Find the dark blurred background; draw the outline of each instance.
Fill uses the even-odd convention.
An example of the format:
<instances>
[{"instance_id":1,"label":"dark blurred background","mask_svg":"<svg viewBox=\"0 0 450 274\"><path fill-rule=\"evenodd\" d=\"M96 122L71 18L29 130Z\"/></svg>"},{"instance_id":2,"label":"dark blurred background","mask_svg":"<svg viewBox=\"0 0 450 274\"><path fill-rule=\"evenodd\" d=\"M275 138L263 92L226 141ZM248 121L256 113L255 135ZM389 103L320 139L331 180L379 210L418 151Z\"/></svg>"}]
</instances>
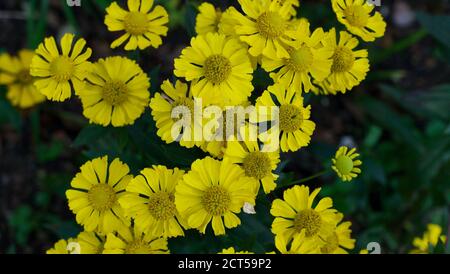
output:
<instances>
[{"instance_id":1,"label":"dark blurred background","mask_svg":"<svg viewBox=\"0 0 450 274\"><path fill-rule=\"evenodd\" d=\"M353 222L353 235L357 240L356 253L370 242L379 242L383 252L394 253L407 252L411 247L412 238L423 232L427 223L434 222L447 229L449 220L450 182L450 1L443 0L429 1L383 0L380 9L388 24L385 36L374 43L361 43L359 48L366 48L370 51L371 72L361 85L345 95L331 96L305 96L312 107L312 116L318 127L313 137L312 145L295 153L284 154L282 163L279 168L281 185L315 174L330 165L331 158L339 145L356 146L362 155L363 173L358 179L348 183L341 183L332 172L307 184L311 187L323 187L321 194L332 196L337 209ZM64 193L81 164L88 159L105 154L120 157L131 166L134 172L153 163L188 168L194 157L202 157L202 152L182 149L175 145L165 146L156 135L149 111L132 127L123 129L103 128L89 125L83 116L79 100L74 98L64 103L44 103L30 110L17 110L5 98L5 87L0 87L0 253L42 253L58 239L76 236L80 229L68 208ZM110 0L82 0L82 7L68 7L65 0L1 0L0 5L0 52L14 53L23 48L34 49L46 35L60 37L66 32L74 32L86 39L93 50L93 60L111 55L126 55L133 58L132 54L108 48L118 34L108 32L103 22L106 7L110 4ZM194 34L196 7L200 1L166 0L156 2L165 6L170 15L170 31L159 49L147 49L138 56L141 65L151 78L151 92L157 91L162 80L173 77L173 60ZM267 213L270 204L262 202L257 208L257 212L265 212L260 224L251 223L253 231L244 231L240 228L226 240L242 249L267 250L274 247L269 227L272 220ZM313 27L344 29L336 20L329 1L302 0L298 15L309 19ZM191 233L198 243L188 248L189 239L173 243L173 250L196 252L206 252L207 243ZM260 69L255 72L256 93L261 93L270 82L266 73ZM235 1L209 1L221 7L235 5ZM281 196L282 187L269 198ZM238 235L248 235L245 240Z\"/></svg>"}]
</instances>

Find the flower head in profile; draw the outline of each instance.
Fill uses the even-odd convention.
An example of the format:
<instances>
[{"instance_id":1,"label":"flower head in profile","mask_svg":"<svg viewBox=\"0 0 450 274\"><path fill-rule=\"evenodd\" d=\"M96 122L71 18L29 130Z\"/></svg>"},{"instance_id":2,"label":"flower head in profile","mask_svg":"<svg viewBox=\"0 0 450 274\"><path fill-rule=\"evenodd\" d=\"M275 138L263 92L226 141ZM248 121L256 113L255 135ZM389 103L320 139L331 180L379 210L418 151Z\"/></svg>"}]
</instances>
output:
<instances>
[{"instance_id":1,"label":"flower head in profile","mask_svg":"<svg viewBox=\"0 0 450 274\"><path fill-rule=\"evenodd\" d=\"M236 251L234 247L228 247L230 248L225 248L220 252L217 254L254 254L253 252L245 251Z\"/></svg>"},{"instance_id":2,"label":"flower head in profile","mask_svg":"<svg viewBox=\"0 0 450 274\"><path fill-rule=\"evenodd\" d=\"M60 49L59 49L53 36L46 39L39 45L35 52L36 54L31 61L30 70L31 76L35 77L35 87L50 100L57 101L64 101L70 98L73 90L77 94L84 86L84 80L87 74L90 70L90 64L88 60L92 54L92 50L86 46L86 41L81 38L74 43L74 34L65 34L60 41Z\"/></svg>"},{"instance_id":3,"label":"flower head in profile","mask_svg":"<svg viewBox=\"0 0 450 274\"><path fill-rule=\"evenodd\" d=\"M116 230L129 222L125 217L123 208L119 204L118 199L124 194L125 189L132 177L129 173L129 167L118 159L114 159L110 164L108 161L108 157L106 156L87 161L80 169L71 183L72 188L66 191L69 207L76 216L77 223L83 225L86 231L95 231L103 235Z\"/></svg>"},{"instance_id":4,"label":"flower head in profile","mask_svg":"<svg viewBox=\"0 0 450 274\"><path fill-rule=\"evenodd\" d=\"M182 179L184 172L176 168L172 170L162 166L152 166L154 167L142 170L138 176L131 180L126 189L126 194L121 197L119 202L125 210L126 215L133 217L135 225L139 230L155 236L171 237L184 236L183 228L184 223L175 206L175 188Z\"/></svg>"},{"instance_id":5,"label":"flower head in profile","mask_svg":"<svg viewBox=\"0 0 450 274\"><path fill-rule=\"evenodd\" d=\"M245 202L254 204L256 194L254 182L244 175L244 171L237 165L225 160L223 161L216 160L210 157L206 157L193 163L189 172L183 176L183 181L176 186L175 201L176 205L181 214L186 220L189 227L195 228L204 234L208 224L212 222L212 227L215 235L225 235L225 228L236 228L241 222L237 215L241 210Z\"/></svg>"},{"instance_id":6,"label":"flower head in profile","mask_svg":"<svg viewBox=\"0 0 450 274\"><path fill-rule=\"evenodd\" d=\"M123 226L114 233L109 233L106 238L103 254L169 254L167 239L166 238L153 235L153 234L144 232L135 226L131 225L132 226Z\"/></svg>"},{"instance_id":7,"label":"flower head in profile","mask_svg":"<svg viewBox=\"0 0 450 274\"><path fill-rule=\"evenodd\" d=\"M138 48L142 50L150 46L157 48L163 43L161 37L167 35L168 28L166 25L169 21L168 13L162 6L158 5L153 8L154 0L128 0L128 10L123 9L114 1L106 10L107 14L104 21L107 26L109 31L115 32L120 31L125 33L123 34L111 44L111 48L116 48L126 42L125 50L134 50Z\"/></svg>"},{"instance_id":8,"label":"flower head in profile","mask_svg":"<svg viewBox=\"0 0 450 274\"><path fill-rule=\"evenodd\" d=\"M348 250L352 250L355 246L355 240L351 238L351 231L350 227L352 223L348 221L344 222L341 222L343 218L343 214L338 212L337 216L337 225L334 232L324 239L324 245L320 248L321 254L348 254Z\"/></svg>"},{"instance_id":9,"label":"flower head in profile","mask_svg":"<svg viewBox=\"0 0 450 274\"><path fill-rule=\"evenodd\" d=\"M334 158L332 160L332 168L343 181L350 181L355 178L361 173L361 169L359 167L363 161L355 159L360 155L356 152L356 148L349 149L349 148L345 146L341 146L337 151Z\"/></svg>"},{"instance_id":10,"label":"flower head in profile","mask_svg":"<svg viewBox=\"0 0 450 274\"><path fill-rule=\"evenodd\" d=\"M430 252L430 248L434 248L435 247L440 243L445 244L447 240L446 236L442 234L442 227L436 224L428 224L427 229L424 233L422 237L418 237L414 238L413 243L414 249L409 252L411 253L422 254L426 254Z\"/></svg>"},{"instance_id":11,"label":"flower head in profile","mask_svg":"<svg viewBox=\"0 0 450 274\"><path fill-rule=\"evenodd\" d=\"M199 13L196 18L195 30L197 34L205 34L211 32L215 32L215 33L219 32L219 24L221 20L222 15L222 11L218 8L214 7L211 3L205 2L198 7Z\"/></svg>"},{"instance_id":12,"label":"flower head in profile","mask_svg":"<svg viewBox=\"0 0 450 274\"><path fill-rule=\"evenodd\" d=\"M84 109L83 114L93 123L105 126L111 125L117 127L133 124L135 120L141 116L148 104L150 83L149 79L136 62L124 57L117 56L101 59L92 66L92 72L88 74L86 87L78 93Z\"/></svg>"},{"instance_id":13,"label":"flower head in profile","mask_svg":"<svg viewBox=\"0 0 450 274\"><path fill-rule=\"evenodd\" d=\"M75 239L71 238L67 239L69 240L62 239L56 242L53 247L47 250L46 253L47 254L73 254L70 252L74 252L77 253L77 251L71 250L70 247L70 243L75 243L76 245L77 241Z\"/></svg>"},{"instance_id":14,"label":"flower head in profile","mask_svg":"<svg viewBox=\"0 0 450 274\"><path fill-rule=\"evenodd\" d=\"M222 106L229 105L237 105L247 100L253 90L252 79L253 70L247 52L247 48L235 38L228 37L222 34L214 33L206 33L208 34L198 36L191 39L191 45L183 50L180 57L176 59L174 64L175 68L174 73L176 77L183 77L188 81L192 81L191 86L192 96L202 98L205 106L213 104Z\"/></svg>"},{"instance_id":15,"label":"flower head in profile","mask_svg":"<svg viewBox=\"0 0 450 274\"><path fill-rule=\"evenodd\" d=\"M256 108L258 112L261 107L267 107L278 106L278 121L274 120L277 117L272 117L272 115L258 115L259 122L263 122L269 120L274 122L277 126L272 127L267 131L267 135L278 134L280 139L280 147L282 152L295 151L308 145L316 126L314 122L310 120L311 112L311 106L304 107L302 96L291 89L286 90L283 85L277 84L270 87L256 100Z\"/></svg>"},{"instance_id":16,"label":"flower head in profile","mask_svg":"<svg viewBox=\"0 0 450 274\"><path fill-rule=\"evenodd\" d=\"M275 245L278 250L281 254L320 254L320 246L317 242L307 238L306 236L306 232L305 230L295 235L291 238L287 238L282 234L275 235Z\"/></svg>"},{"instance_id":17,"label":"flower head in profile","mask_svg":"<svg viewBox=\"0 0 450 274\"><path fill-rule=\"evenodd\" d=\"M337 17L338 21L345 25L348 31L355 35L361 37L364 41L369 42L374 41L375 39L383 36L386 28L386 23L381 14L377 11L374 12L375 5L370 5L367 0L332 0L332 7Z\"/></svg>"},{"instance_id":18,"label":"flower head in profile","mask_svg":"<svg viewBox=\"0 0 450 274\"><path fill-rule=\"evenodd\" d=\"M283 192L283 200L277 199L273 201L270 212L275 218L272 224L272 232L277 235L283 235L288 243L292 239L294 235L304 234L305 239L315 241L317 245L323 245L323 239L327 239L334 232L337 222L340 220L336 210L332 208L333 204L331 198L327 197L323 198L314 206L314 200L321 188L317 188L311 194L308 187L303 185L301 186L297 185Z\"/></svg>"},{"instance_id":19,"label":"flower head in profile","mask_svg":"<svg viewBox=\"0 0 450 274\"><path fill-rule=\"evenodd\" d=\"M270 73L270 77L277 83L281 84L286 88L291 89L300 94L304 91L308 92L313 88L312 80L320 81L324 80L330 73L332 62L331 58L333 53L333 49L330 45L325 43L327 36L321 27L311 33L309 21L303 20L298 20L298 25L293 37L294 40L286 48L288 55L282 58L262 57L262 65L263 69Z\"/></svg>"}]
</instances>

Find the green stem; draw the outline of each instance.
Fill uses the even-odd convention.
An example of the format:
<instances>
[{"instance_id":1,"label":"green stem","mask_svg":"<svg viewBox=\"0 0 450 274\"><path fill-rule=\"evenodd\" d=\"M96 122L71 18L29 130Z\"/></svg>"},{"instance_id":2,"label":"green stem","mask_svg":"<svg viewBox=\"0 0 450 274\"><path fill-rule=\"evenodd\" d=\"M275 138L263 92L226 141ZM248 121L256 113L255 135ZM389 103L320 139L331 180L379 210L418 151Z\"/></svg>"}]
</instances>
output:
<instances>
[{"instance_id":1,"label":"green stem","mask_svg":"<svg viewBox=\"0 0 450 274\"><path fill-rule=\"evenodd\" d=\"M287 187L295 185L309 181L315 179L324 175L330 172L329 168L320 172L305 178L291 182L285 185L283 185L283 187Z\"/></svg>"}]
</instances>

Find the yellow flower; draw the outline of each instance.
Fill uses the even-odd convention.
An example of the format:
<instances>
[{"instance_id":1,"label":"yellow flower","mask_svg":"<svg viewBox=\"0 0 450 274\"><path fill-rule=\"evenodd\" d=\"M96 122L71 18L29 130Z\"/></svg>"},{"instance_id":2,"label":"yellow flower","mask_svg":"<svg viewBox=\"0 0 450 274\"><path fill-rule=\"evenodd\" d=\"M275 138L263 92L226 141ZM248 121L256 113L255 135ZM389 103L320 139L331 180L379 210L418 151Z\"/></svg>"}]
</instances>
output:
<instances>
[{"instance_id":1,"label":"yellow flower","mask_svg":"<svg viewBox=\"0 0 450 274\"><path fill-rule=\"evenodd\" d=\"M211 3L205 2L198 7L199 13L196 18L196 22L195 29L197 34L205 34L211 32L219 32L219 23L221 20L222 13L220 9L215 7Z\"/></svg>"},{"instance_id":2,"label":"yellow flower","mask_svg":"<svg viewBox=\"0 0 450 274\"><path fill-rule=\"evenodd\" d=\"M360 37L367 42L374 41L375 39L383 36L386 28L386 24L381 14L376 11L373 14L374 5L369 5L366 0L332 0L332 5L333 9L336 14L338 21L345 25L349 32Z\"/></svg>"},{"instance_id":3,"label":"yellow flower","mask_svg":"<svg viewBox=\"0 0 450 274\"><path fill-rule=\"evenodd\" d=\"M328 81L328 78L321 82L313 81L314 84L311 90L315 95L337 95L337 91L333 85Z\"/></svg>"},{"instance_id":4,"label":"yellow flower","mask_svg":"<svg viewBox=\"0 0 450 274\"><path fill-rule=\"evenodd\" d=\"M212 221L212 227L215 235L221 235L225 234L225 228L233 228L238 226L241 222L237 215L241 210L245 202L254 204L256 194L254 191L255 187L252 181L248 177L244 176L244 171L237 165L233 164L226 160L222 161L215 160L209 156L193 163L190 171L184 175L183 180L176 186L175 201L176 205L181 214L187 221L189 227L196 228L204 234L208 224Z\"/></svg>"},{"instance_id":5,"label":"yellow flower","mask_svg":"<svg viewBox=\"0 0 450 274\"><path fill-rule=\"evenodd\" d=\"M436 247L439 241L445 245L447 238L445 235L442 235L442 227L436 224L428 224L427 227L427 231L423 234L422 238L418 237L414 238L413 243L414 249L409 252L412 253L419 253L425 254L429 253L430 249L430 245L432 247Z\"/></svg>"},{"instance_id":6,"label":"yellow flower","mask_svg":"<svg viewBox=\"0 0 450 274\"><path fill-rule=\"evenodd\" d=\"M292 239L287 238L281 234L275 236L275 245L279 252L283 254L319 254L320 250L319 246L316 242L312 240L307 238L305 230L304 230L298 234L293 235Z\"/></svg>"},{"instance_id":7,"label":"yellow flower","mask_svg":"<svg viewBox=\"0 0 450 274\"><path fill-rule=\"evenodd\" d=\"M297 14L297 9L300 5L300 1L298 0L278 0L280 3L282 5L286 3L290 5L289 13L293 16L295 17Z\"/></svg>"},{"instance_id":8,"label":"yellow flower","mask_svg":"<svg viewBox=\"0 0 450 274\"><path fill-rule=\"evenodd\" d=\"M270 212L275 218L272 224L272 232L277 235L283 235L288 242L292 237L305 231L305 239L314 241L320 243L334 232L336 224L339 220L338 214L336 214L336 210L332 208L333 204L331 198L327 197L323 198L313 207L314 200L321 188L315 189L310 195L309 187L303 185L301 186L296 185L283 193L284 200L278 199L273 201Z\"/></svg>"},{"instance_id":9,"label":"yellow flower","mask_svg":"<svg viewBox=\"0 0 450 274\"><path fill-rule=\"evenodd\" d=\"M333 48L324 42L327 36L322 28L316 29L311 35L309 23L305 20L299 20L297 29L295 32L294 41L289 44L290 46L286 48L288 55L281 58L277 58L269 56L262 58L262 65L263 69L270 73L270 77L274 80L275 83L279 83L290 89L301 94L304 91L309 92L313 86L311 80L322 81L330 74L332 63Z\"/></svg>"},{"instance_id":10,"label":"yellow flower","mask_svg":"<svg viewBox=\"0 0 450 274\"><path fill-rule=\"evenodd\" d=\"M73 46L74 34L65 34L62 38L60 43L61 47L61 53L59 50L53 37L45 38L44 42L40 44L35 52L36 54L33 58L30 67L30 75L37 78L34 83L38 90L50 100L57 101L64 101L72 96L72 86L76 95L84 86L84 80L86 75L89 71L91 65L88 61L93 51L86 45L86 41L82 39L77 40Z\"/></svg>"},{"instance_id":11,"label":"yellow flower","mask_svg":"<svg viewBox=\"0 0 450 274\"><path fill-rule=\"evenodd\" d=\"M174 200L175 196L175 187L182 179L184 172L176 168L172 170L162 166L153 166L153 168L147 168L141 171L141 174L135 177L128 185L126 189L127 193L119 199L119 202L125 210L125 213L134 219L136 225L140 230L155 236L171 237L184 236L182 226L186 226L176 208Z\"/></svg>"},{"instance_id":12,"label":"yellow flower","mask_svg":"<svg viewBox=\"0 0 450 274\"><path fill-rule=\"evenodd\" d=\"M277 187L275 181L278 177L278 175L272 173L276 168L280 160L278 151L272 152L264 151L264 145L261 146L257 140L249 140L249 138L243 138L243 141L234 141L228 142L224 157L228 159L233 163L238 164L244 169L246 176L252 178L257 186L262 185L265 193L269 193ZM250 125L241 129L249 129ZM243 136L244 132L240 135Z\"/></svg>"},{"instance_id":13,"label":"yellow flower","mask_svg":"<svg viewBox=\"0 0 450 274\"><path fill-rule=\"evenodd\" d=\"M225 248L220 252L217 254L254 254L253 252L245 251L237 251L233 248L235 247L228 247L230 248Z\"/></svg>"},{"instance_id":14,"label":"yellow flower","mask_svg":"<svg viewBox=\"0 0 450 274\"><path fill-rule=\"evenodd\" d=\"M350 227L352 222L344 222L340 223L343 219L343 214L339 213L337 216L337 222L341 224L338 224L336 227L334 232L323 240L325 241L324 245L320 249L321 253L326 254L348 254L348 250L352 250L355 246L355 240L351 238L351 231Z\"/></svg>"},{"instance_id":15,"label":"yellow flower","mask_svg":"<svg viewBox=\"0 0 450 274\"><path fill-rule=\"evenodd\" d=\"M78 93L84 109L83 113L91 122L105 126L111 124L116 127L133 124L135 120L141 116L148 104L150 83L149 79L136 62L124 57L116 56L100 60L92 66L92 72L88 74L86 87Z\"/></svg>"},{"instance_id":16,"label":"yellow flower","mask_svg":"<svg viewBox=\"0 0 450 274\"><path fill-rule=\"evenodd\" d=\"M218 25L218 32L222 34L224 34L228 36L232 36L236 38L239 38L236 34L235 27L237 23L236 19L233 17L233 13L238 11L232 6L226 9L222 14L220 18L220 21Z\"/></svg>"},{"instance_id":17,"label":"yellow flower","mask_svg":"<svg viewBox=\"0 0 450 274\"><path fill-rule=\"evenodd\" d=\"M328 78L323 81L329 83L325 85L332 86L337 91L344 93L349 90L358 85L365 79L370 66L369 63L367 50L354 50L358 44L358 40L345 31L340 32L339 44L336 40L336 32L334 28L329 33L329 39L327 40L334 49L334 53L332 57L333 61L331 68L331 73Z\"/></svg>"},{"instance_id":18,"label":"yellow flower","mask_svg":"<svg viewBox=\"0 0 450 274\"><path fill-rule=\"evenodd\" d=\"M70 238L68 240L62 239L55 243L55 245L50 249L46 251L46 254L71 254L71 253L68 247L69 243L76 243L76 241L74 239Z\"/></svg>"},{"instance_id":19,"label":"yellow flower","mask_svg":"<svg viewBox=\"0 0 450 274\"><path fill-rule=\"evenodd\" d=\"M236 39L221 34L213 33L208 33L205 35L200 35L191 39L191 46L184 49L181 54L180 58L175 59L175 67L174 74L178 77L184 77L188 81L192 81L191 87L191 91L194 97L202 98L204 105L218 104L223 106L239 104L247 100L253 90L252 79L253 70L248 56L246 47Z\"/></svg>"},{"instance_id":20,"label":"yellow flower","mask_svg":"<svg viewBox=\"0 0 450 274\"><path fill-rule=\"evenodd\" d=\"M6 53L0 55L0 84L7 85L7 91L6 96L13 106L16 106L20 108L29 108L46 100L45 96L40 93L33 84L34 79L30 74L30 67L31 61L34 56L34 52L29 50L24 49L18 52L18 57L13 57Z\"/></svg>"},{"instance_id":21,"label":"yellow flower","mask_svg":"<svg viewBox=\"0 0 450 274\"><path fill-rule=\"evenodd\" d=\"M291 89L287 90L281 85L277 84L269 87L256 101L256 108L259 112L259 107L275 106L279 106L278 115L278 121L272 121L279 126L277 128L272 126L267 133L269 136L275 130L280 131L275 133L280 135L280 147L282 152L295 151L308 145L316 126L314 122L310 120L311 110L311 106L303 107L303 97ZM260 123L274 118L269 117L260 117ZM272 97L272 94L276 98L276 103Z\"/></svg>"},{"instance_id":22,"label":"yellow flower","mask_svg":"<svg viewBox=\"0 0 450 274\"><path fill-rule=\"evenodd\" d=\"M167 239L165 238L155 236L150 233L145 233L140 230L135 226L127 227L124 226L118 230L116 234L110 233L107 236L106 242L104 246L103 254L169 254Z\"/></svg>"},{"instance_id":23,"label":"yellow flower","mask_svg":"<svg viewBox=\"0 0 450 274\"><path fill-rule=\"evenodd\" d=\"M128 0L128 7L129 11L123 9L114 1L106 10L107 14L104 21L108 28L108 30L113 32L120 31L125 31L125 34L122 35L111 44L111 48L115 48L128 41L125 46L125 50L134 50L138 48L142 50L150 46L157 48L162 44L161 36L166 36L168 29L166 25L169 21L168 14L164 7L157 5L152 9L154 0Z\"/></svg>"},{"instance_id":24,"label":"yellow flower","mask_svg":"<svg viewBox=\"0 0 450 274\"><path fill-rule=\"evenodd\" d=\"M77 242L79 243L80 247L80 253L83 254L102 254L104 247L106 237L98 234L94 232L86 231L82 231L77 237Z\"/></svg>"},{"instance_id":25,"label":"yellow flower","mask_svg":"<svg viewBox=\"0 0 450 274\"><path fill-rule=\"evenodd\" d=\"M280 1L266 0L238 0L239 3L245 15L242 14L236 10L232 10L232 15L238 23L235 27L236 34L240 37L240 40L245 42L250 46L249 51L250 55L257 57L261 55L274 59L279 58L288 58L289 54L285 46L291 39L294 32L290 29L291 9L292 5L287 1L281 5Z\"/></svg>"},{"instance_id":26,"label":"yellow flower","mask_svg":"<svg viewBox=\"0 0 450 274\"><path fill-rule=\"evenodd\" d=\"M111 164L108 164L108 157L106 156L87 162L80 168L81 172L77 173L71 183L72 189L66 190L66 195L68 199L69 207L76 215L76 222L83 225L86 231L96 231L103 235L116 230L123 225L123 222L128 223L124 216L123 208L119 204L118 199L124 194L126 186L133 177L129 173L129 167L116 158Z\"/></svg>"},{"instance_id":27,"label":"yellow flower","mask_svg":"<svg viewBox=\"0 0 450 274\"><path fill-rule=\"evenodd\" d=\"M179 142L181 146L191 148L195 145L200 145L202 141L194 141L195 136L194 132L196 128L194 123L197 123L198 129L201 125L194 116L194 104L195 100L192 96L188 85L180 81L176 80L175 87L168 79L162 83L161 88L164 94L156 92L150 103L151 113L158 129L157 134L162 140L169 144L175 141ZM173 117L173 115L180 115L180 117ZM181 127L185 124L185 128ZM173 138L175 134L177 138ZM200 108L198 111L202 111Z\"/></svg>"},{"instance_id":28,"label":"yellow flower","mask_svg":"<svg viewBox=\"0 0 450 274\"><path fill-rule=\"evenodd\" d=\"M333 162L332 168L343 181L350 181L355 178L361 173L361 169L359 167L363 162L359 160L355 160L359 155L354 148L350 149L345 146L341 146L336 153L334 158L332 160L332 164Z\"/></svg>"}]
</instances>

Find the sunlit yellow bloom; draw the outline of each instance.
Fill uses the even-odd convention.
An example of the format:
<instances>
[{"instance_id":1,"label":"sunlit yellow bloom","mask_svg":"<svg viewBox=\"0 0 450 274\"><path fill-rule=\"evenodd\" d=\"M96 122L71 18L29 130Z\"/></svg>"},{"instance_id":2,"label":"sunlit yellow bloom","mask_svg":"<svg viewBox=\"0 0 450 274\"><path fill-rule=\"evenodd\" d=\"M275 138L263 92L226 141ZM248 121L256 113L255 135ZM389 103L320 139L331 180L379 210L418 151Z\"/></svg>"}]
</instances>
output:
<instances>
[{"instance_id":1,"label":"sunlit yellow bloom","mask_svg":"<svg viewBox=\"0 0 450 274\"><path fill-rule=\"evenodd\" d=\"M355 240L351 238L351 231L350 227L352 222L344 222L340 223L343 218L343 214L339 213L337 216L337 222L339 223L336 227L333 233L327 237L323 239L325 241L324 245L320 249L321 253L326 254L348 254L348 250L352 250L355 246Z\"/></svg>"},{"instance_id":2,"label":"sunlit yellow bloom","mask_svg":"<svg viewBox=\"0 0 450 274\"><path fill-rule=\"evenodd\" d=\"M74 34L65 34L60 41L61 51L58 48L54 38L52 37L47 38L40 44L35 52L36 54L33 58L30 67L30 74L36 78L34 83L38 90L50 100L57 101L64 101L72 96L72 90L76 94L84 88L84 80L90 69L90 64L88 61L91 55L92 51L88 46L87 48L85 39L79 39L74 43Z\"/></svg>"},{"instance_id":3,"label":"sunlit yellow bloom","mask_svg":"<svg viewBox=\"0 0 450 274\"><path fill-rule=\"evenodd\" d=\"M168 29L166 25L169 20L167 11L162 6L158 5L152 9L154 1L152 0L128 0L128 11L123 9L114 1L106 10L107 14L104 21L108 28L108 30L114 32L119 31L126 32L111 44L111 48L115 48L128 41L125 46L125 50L134 50L138 48L142 50L150 46L157 48L162 44L161 36L166 36Z\"/></svg>"},{"instance_id":4,"label":"sunlit yellow bloom","mask_svg":"<svg viewBox=\"0 0 450 274\"><path fill-rule=\"evenodd\" d=\"M232 6L230 7L229 7L222 13L219 24L218 25L218 32L224 34L228 36L232 36L237 37L235 29L236 24L238 23L235 18L234 19L233 13L238 11Z\"/></svg>"},{"instance_id":5,"label":"sunlit yellow bloom","mask_svg":"<svg viewBox=\"0 0 450 274\"><path fill-rule=\"evenodd\" d=\"M360 155L356 153L356 148L349 149L349 148L345 146L341 146L336 153L334 158L332 160L332 164L333 162L332 168L343 181L350 181L355 178L361 173L361 169L359 167L362 163L362 161L354 159Z\"/></svg>"},{"instance_id":6,"label":"sunlit yellow bloom","mask_svg":"<svg viewBox=\"0 0 450 274\"><path fill-rule=\"evenodd\" d=\"M53 247L46 251L46 254L72 254L70 253L74 250L70 250L68 247L69 243L77 243L75 239L70 238L67 240L62 239L55 243Z\"/></svg>"},{"instance_id":7,"label":"sunlit yellow bloom","mask_svg":"<svg viewBox=\"0 0 450 274\"><path fill-rule=\"evenodd\" d=\"M211 4L207 2L204 2L198 7L199 13L196 18L196 22L195 29L197 34L205 34L211 32L219 32L219 24L221 20L222 12L220 9L215 7Z\"/></svg>"},{"instance_id":8,"label":"sunlit yellow bloom","mask_svg":"<svg viewBox=\"0 0 450 274\"><path fill-rule=\"evenodd\" d=\"M98 234L94 232L84 231L77 236L77 243L79 243L80 247L80 254L102 254L104 247L106 237Z\"/></svg>"},{"instance_id":9,"label":"sunlit yellow bloom","mask_svg":"<svg viewBox=\"0 0 450 274\"><path fill-rule=\"evenodd\" d=\"M430 252L430 247L436 247L439 241L440 242L445 245L447 238L445 235L442 235L442 227L436 224L428 224L427 227L427 231L425 231L422 237L423 238L418 237L414 238L413 243L414 249L409 252L412 253L420 253L425 254Z\"/></svg>"},{"instance_id":10,"label":"sunlit yellow bloom","mask_svg":"<svg viewBox=\"0 0 450 274\"><path fill-rule=\"evenodd\" d=\"M320 254L320 245L315 241L307 238L305 230L304 230L298 234L294 235L291 239L287 238L282 234L275 235L275 245L279 252L283 254Z\"/></svg>"}]
</instances>

